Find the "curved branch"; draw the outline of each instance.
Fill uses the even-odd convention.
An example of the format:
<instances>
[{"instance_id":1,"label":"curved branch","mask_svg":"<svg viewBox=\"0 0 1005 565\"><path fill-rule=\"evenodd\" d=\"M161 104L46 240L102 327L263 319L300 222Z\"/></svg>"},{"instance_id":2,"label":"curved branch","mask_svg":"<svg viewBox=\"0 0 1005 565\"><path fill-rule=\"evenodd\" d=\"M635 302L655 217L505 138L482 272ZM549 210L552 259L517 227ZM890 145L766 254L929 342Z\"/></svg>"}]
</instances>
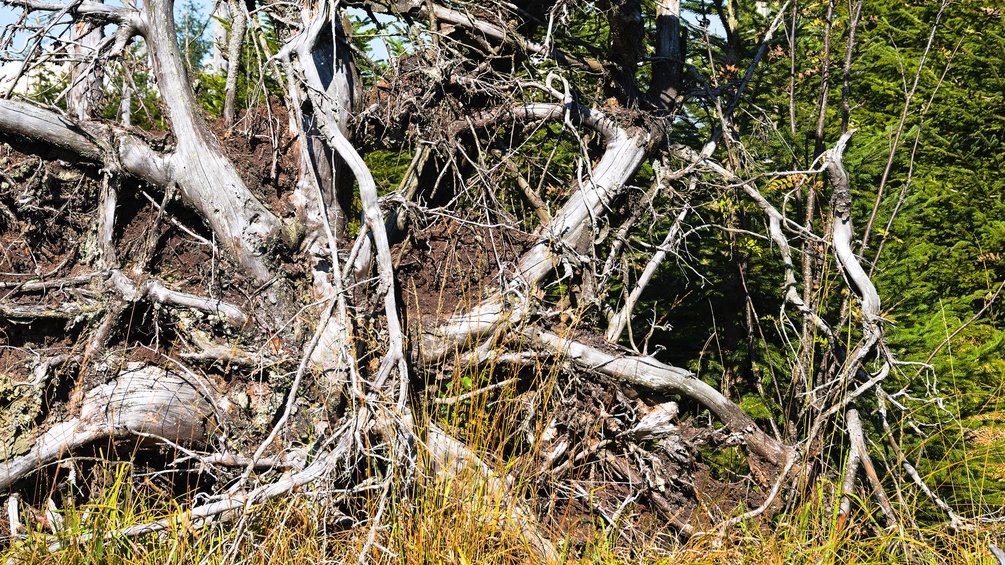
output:
<instances>
[{"instance_id":1,"label":"curved branch","mask_svg":"<svg viewBox=\"0 0 1005 565\"><path fill-rule=\"evenodd\" d=\"M143 299L148 299L156 303L178 307L195 309L224 317L232 325L238 328L244 327L248 322L248 318L241 309L234 305L220 300L207 298L184 292L172 290L167 288L157 280L151 279L146 280L138 285L134 283L119 270L112 270L109 279L126 300L133 301Z\"/></svg>"},{"instance_id":2,"label":"curved branch","mask_svg":"<svg viewBox=\"0 0 1005 565\"><path fill-rule=\"evenodd\" d=\"M151 435L165 438L173 442L201 443L212 430L206 425L215 415L214 400L205 398L205 383L194 384L179 375L154 366L133 365L124 370L115 381L92 389L84 399L78 418L55 425L39 438L32 449L25 455L0 463L0 491L10 488L14 483L77 449L95 441L110 437L122 438L141 435Z\"/></svg>"},{"instance_id":3,"label":"curved branch","mask_svg":"<svg viewBox=\"0 0 1005 565\"><path fill-rule=\"evenodd\" d=\"M374 384L379 387L389 374L392 368L397 366L403 378L408 373L405 365L403 336L393 289L394 281L393 265L388 238L384 226L383 215L379 207L376 184L368 167L360 155L339 129L322 124L322 129L329 137L329 142L334 151L345 160L358 182L364 220L374 240L380 284L378 291L383 294L386 320L388 332L388 350Z\"/></svg>"},{"instance_id":4,"label":"curved branch","mask_svg":"<svg viewBox=\"0 0 1005 565\"><path fill-rule=\"evenodd\" d=\"M289 61L295 52L297 63L301 68L308 98L312 106L317 124L329 147L348 167L358 184L364 222L374 243L380 280L378 292L382 293L388 333L388 350L375 381L378 389L396 366L403 377L407 372L404 355L404 339L395 299L393 265L382 213L379 207L376 183L366 163L346 136L348 118L358 85L339 20L335 16L335 9L323 1L307 29L288 43L277 56L284 61ZM321 47L323 40L331 40L331 49ZM328 26L331 35L321 35ZM332 74L326 78L322 78L322 71ZM320 209L324 210L324 204L319 202Z\"/></svg>"},{"instance_id":5,"label":"curved branch","mask_svg":"<svg viewBox=\"0 0 1005 565\"><path fill-rule=\"evenodd\" d=\"M190 87L177 44L171 1L167 0L152 0L145 3L143 15L149 24L144 26L150 57L178 144L174 153L161 157L135 136L125 135L117 144L113 143L114 135L96 122L82 122L96 133L87 135L70 121L53 112L12 100L0 100L0 132L45 142L97 163L105 164L104 144L117 153L127 171L138 177L161 186L176 182L187 201L197 208L223 244L249 273L262 283L270 279L270 273L262 255L267 242L279 231L279 219L257 200L247 187L198 112L199 106ZM78 11L84 6L97 11L103 4L84 2L77 6ZM32 4L40 9L50 9L48 4ZM134 24L135 14L129 13L130 23Z\"/></svg>"},{"instance_id":6,"label":"curved branch","mask_svg":"<svg viewBox=\"0 0 1005 565\"><path fill-rule=\"evenodd\" d=\"M309 17L309 22L303 31L289 40L274 57L285 63L289 77L288 100L298 119L291 124L299 137L301 178L296 194L308 230L307 245L315 254L324 252L318 241L324 241L323 222L319 215L322 208L328 208L330 222L338 235L344 230L346 222L344 196L340 193L346 183L345 163L325 144L325 134L320 131L322 124L339 129L343 135L349 135L348 125L351 112L361 96L360 83L342 26L327 2L322 1ZM322 201L317 201L320 189Z\"/></svg>"},{"instance_id":7,"label":"curved branch","mask_svg":"<svg viewBox=\"0 0 1005 565\"><path fill-rule=\"evenodd\" d=\"M40 142L67 152L79 158L99 165L104 164L106 158L104 147L109 147L117 154L119 162L126 172L149 183L162 187L167 185L173 180L169 157L158 153L138 137L127 133L123 134L94 122L85 122L86 130L60 114L21 101L0 99L0 139L9 139L16 136L33 142Z\"/></svg>"},{"instance_id":8,"label":"curved branch","mask_svg":"<svg viewBox=\"0 0 1005 565\"><path fill-rule=\"evenodd\" d=\"M266 243L278 230L279 220L251 194L230 162L193 108L179 109L177 113L189 120L174 120L179 141L178 149L170 155L159 155L138 137L128 134L116 138L114 131L94 122L84 122L92 132L85 133L71 121L54 112L13 100L0 100L0 138L12 135L54 146L97 164L103 164L107 159L102 144L117 152L120 164L129 174L159 186L177 183L186 199L198 209L224 244L255 278L265 282L271 276L260 254Z\"/></svg>"},{"instance_id":9,"label":"curved branch","mask_svg":"<svg viewBox=\"0 0 1005 565\"><path fill-rule=\"evenodd\" d=\"M547 348L585 369L599 372L618 379L662 393L678 394L697 401L706 407L724 424L735 433L741 434L748 449L779 469L796 454L780 442L764 433L744 410L726 398L712 386L697 378L689 371L661 363L651 357L629 356L616 356L573 340L545 332L528 329L522 334L539 346Z\"/></svg>"},{"instance_id":10,"label":"curved branch","mask_svg":"<svg viewBox=\"0 0 1005 565\"><path fill-rule=\"evenodd\" d=\"M503 110L473 118L477 125L485 126L508 116L526 119L552 119L564 117L566 111L582 125L600 133L606 138L605 153L589 173L584 176L579 188L553 217L551 222L538 228L539 242L522 256L507 288L498 291L467 313L457 315L422 338L423 357L434 360L471 338L487 335L506 323L514 323L520 320L528 309L530 296L560 262L563 250L576 247L597 217L603 215L605 208L621 191L623 186L636 172L649 152L650 133L639 130L626 130L596 110L570 103L566 106L554 104L538 104ZM508 300L513 295L517 300Z\"/></svg>"},{"instance_id":11,"label":"curved branch","mask_svg":"<svg viewBox=\"0 0 1005 565\"><path fill-rule=\"evenodd\" d=\"M842 157L847 143L856 130L852 130L842 135L834 147L825 153L826 166L833 189L831 201L833 246L836 259L850 286L860 298L863 321L867 337L874 334L878 331L881 301L878 292L851 247L853 232L851 218L851 197L849 180L842 163Z\"/></svg>"}]
</instances>

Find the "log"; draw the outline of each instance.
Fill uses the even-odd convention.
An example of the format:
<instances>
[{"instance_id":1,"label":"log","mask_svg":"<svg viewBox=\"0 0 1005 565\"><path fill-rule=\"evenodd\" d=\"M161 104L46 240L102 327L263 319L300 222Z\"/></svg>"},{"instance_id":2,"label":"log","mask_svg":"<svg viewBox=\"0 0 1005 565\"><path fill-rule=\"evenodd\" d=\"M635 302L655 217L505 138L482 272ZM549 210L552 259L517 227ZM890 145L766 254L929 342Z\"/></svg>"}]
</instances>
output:
<instances>
[{"instance_id":1,"label":"log","mask_svg":"<svg viewBox=\"0 0 1005 565\"><path fill-rule=\"evenodd\" d=\"M15 482L91 443L108 438L116 440L141 438L148 439L161 438L175 444L204 446L218 424L215 408L215 393L208 382L194 382L193 378L166 370L160 367L133 363L129 363L116 379L90 390L83 400L79 416L69 421L56 424L38 438L33 447L27 454L0 463L0 491L10 489Z\"/></svg>"}]
</instances>

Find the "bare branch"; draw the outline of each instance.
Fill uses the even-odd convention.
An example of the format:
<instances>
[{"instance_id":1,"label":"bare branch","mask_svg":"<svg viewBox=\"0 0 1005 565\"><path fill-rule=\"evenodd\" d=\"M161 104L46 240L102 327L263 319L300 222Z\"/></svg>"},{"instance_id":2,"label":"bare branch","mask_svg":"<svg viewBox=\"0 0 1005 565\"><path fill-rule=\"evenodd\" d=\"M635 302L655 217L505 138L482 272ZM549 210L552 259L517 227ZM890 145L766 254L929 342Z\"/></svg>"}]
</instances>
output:
<instances>
[{"instance_id":1,"label":"bare branch","mask_svg":"<svg viewBox=\"0 0 1005 565\"><path fill-rule=\"evenodd\" d=\"M612 317L609 323L606 337L609 342L615 342L619 339L621 334L630 321L633 308L655 273L682 233L681 225L688 211L686 208L679 213L674 224L668 232L660 246L647 263L634 288L620 311Z\"/></svg>"},{"instance_id":2,"label":"bare branch","mask_svg":"<svg viewBox=\"0 0 1005 565\"><path fill-rule=\"evenodd\" d=\"M222 316L232 325L238 328L243 328L249 321L248 317L236 306L220 300L205 298L182 292L168 289L155 279L147 279L138 285L134 283L119 270L112 270L108 279L127 301L148 299L154 302L171 306L191 308Z\"/></svg>"},{"instance_id":3,"label":"bare branch","mask_svg":"<svg viewBox=\"0 0 1005 565\"><path fill-rule=\"evenodd\" d=\"M576 248L594 219L603 214L608 203L620 192L627 181L637 170L648 152L649 135L640 131L626 131L598 111L580 107L572 103L570 109L583 125L603 134L607 140L605 152L578 189L552 218L551 222L538 228L535 233L541 241L522 256L509 286L497 292L467 313L455 316L423 338L423 356L435 360L469 338L488 335L502 325L520 321L526 312L531 293L539 287L560 261L562 248ZM518 108L514 114L523 118L553 119L563 115L561 105L538 104ZM508 113L500 111L493 114L475 117L478 126L493 122Z\"/></svg>"},{"instance_id":4,"label":"bare branch","mask_svg":"<svg viewBox=\"0 0 1005 565\"><path fill-rule=\"evenodd\" d=\"M513 45L527 53L551 58L560 65L570 66L583 70L599 73L604 71L604 67L597 59L579 57L556 48L550 43L541 43L524 37L515 32L478 18L469 13L461 12L441 5L435 2L427 2L420 0L409 0L389 1L371 0L362 3L373 9L403 13L413 13L418 16L434 19L441 24L447 24L467 29L500 43Z\"/></svg>"},{"instance_id":5,"label":"bare branch","mask_svg":"<svg viewBox=\"0 0 1005 565\"><path fill-rule=\"evenodd\" d=\"M528 329L522 334L534 343L558 354L586 369L599 372L659 392L683 395L700 403L708 408L732 431L743 436L748 449L778 468L797 456L794 451L763 432L741 408L727 399L718 391L686 370L666 365L650 357L620 356L609 354L571 339L565 339L553 334Z\"/></svg>"},{"instance_id":6,"label":"bare branch","mask_svg":"<svg viewBox=\"0 0 1005 565\"><path fill-rule=\"evenodd\" d=\"M831 203L832 221L832 241L836 260L847 278L849 285L861 299L863 323L867 336L876 335L880 318L880 298L877 290L856 257L851 247L853 232L851 221L851 195L848 177L842 165L842 156L847 143L856 130L851 130L840 138L833 148L825 154L826 165L833 187Z\"/></svg>"},{"instance_id":7,"label":"bare branch","mask_svg":"<svg viewBox=\"0 0 1005 565\"><path fill-rule=\"evenodd\" d=\"M175 25L171 0L154 0L144 3L144 16L150 23L146 36L153 68L165 102L178 145L170 160L171 179L178 184L184 197L200 211L223 244L259 282L267 282L272 276L262 257L265 244L278 234L280 226L278 218L257 200L248 189L233 165L223 152L217 139L210 131L198 110L199 106L191 89L175 37Z\"/></svg>"},{"instance_id":8,"label":"bare branch","mask_svg":"<svg viewBox=\"0 0 1005 565\"><path fill-rule=\"evenodd\" d=\"M0 3L10 6L22 7L29 11L45 11L63 13L68 13L98 20L116 23L134 27L139 27L141 23L138 10L125 6L115 6L92 0L80 0L66 4L28 0L4 0Z\"/></svg>"}]
</instances>

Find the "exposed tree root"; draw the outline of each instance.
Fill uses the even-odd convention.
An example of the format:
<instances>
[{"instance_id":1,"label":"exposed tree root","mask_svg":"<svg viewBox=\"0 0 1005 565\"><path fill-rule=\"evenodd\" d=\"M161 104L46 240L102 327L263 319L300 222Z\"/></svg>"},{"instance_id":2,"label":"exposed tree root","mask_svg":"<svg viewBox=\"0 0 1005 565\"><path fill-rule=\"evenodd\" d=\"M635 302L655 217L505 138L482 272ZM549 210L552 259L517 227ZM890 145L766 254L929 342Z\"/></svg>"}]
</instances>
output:
<instances>
[{"instance_id":1,"label":"exposed tree root","mask_svg":"<svg viewBox=\"0 0 1005 565\"><path fill-rule=\"evenodd\" d=\"M5 462L0 467L0 489L9 489L13 484L62 457L70 457L76 449L106 438L152 437L163 438L175 443L203 444L214 431L220 412L216 407L216 396L208 382L181 375L153 366L132 366L123 371L116 380L92 389L84 396L78 417L55 425L35 441L35 445L27 454Z\"/></svg>"},{"instance_id":2,"label":"exposed tree root","mask_svg":"<svg viewBox=\"0 0 1005 565\"><path fill-rule=\"evenodd\" d=\"M680 394L709 408L732 432L742 437L746 448L777 469L787 465L789 460L797 457L794 451L763 432L741 408L710 386L693 376L690 372L663 364L650 357L626 356L616 356L568 339L544 332L526 332L527 337L540 346L550 349L563 358L567 358L583 368L599 372L658 392ZM773 473L760 478L766 483L774 478Z\"/></svg>"},{"instance_id":3,"label":"exposed tree root","mask_svg":"<svg viewBox=\"0 0 1005 565\"><path fill-rule=\"evenodd\" d=\"M394 493L444 484L475 484L471 505L499 507L493 526L512 534L541 562L559 560L560 512L596 520L607 535L635 511L657 517L683 537L715 534L778 509L796 481L835 470L824 445L829 433L848 434L836 528L845 529L862 478L892 529L903 523L888 496L883 467L899 467L959 528L966 522L922 480L890 432L883 382L897 365L884 340L880 293L852 249L851 187L842 160L850 132L806 171L777 172L776 177L828 175L832 191L826 235L787 219L788 209L739 168L731 117L768 43L766 38L728 106L710 103L724 127L700 151L667 143L683 93L684 48L678 3L657 8L658 55L648 93L635 84L609 84L611 99L591 101L564 72L527 68L506 78L494 66L523 65L545 56L566 67L631 78L643 59L640 5L628 3L605 10L618 64L555 48L552 12L543 43L521 32L544 22L512 23L500 13L523 19L523 8L500 4L467 11L430 2L358 2L368 8L427 21L436 38L428 53L413 52L415 69L387 68L399 96L358 113L361 83L338 2L262 4L283 44L261 67L283 68L290 165L286 184L278 186L279 134L270 129L273 186L253 186L202 116L178 47L171 0L146 0L140 8L76 1L65 5L19 0L14 5L73 17L79 34L118 25L106 42L89 35L90 60L76 63L75 76L120 53L134 35L143 37L170 130L169 142L100 120L88 100L101 81L75 77L69 102L75 118L22 101L0 98L0 137L28 141L24 150L67 162L90 175L92 210L68 199L74 213L88 218L77 243L46 252L60 265L48 272L25 261L0 281L0 324L26 329L24 338L11 365L31 367L12 387L28 388L33 411L23 419L38 427L29 448L0 463L0 490L16 490L46 467L104 442L174 449L168 468L190 462L227 478L208 496L169 517L101 534L53 531L51 551L94 537L139 537L185 523L194 527L235 519L244 521L269 500L324 482L366 499L368 533L359 561L379 547ZM757 235L775 246L780 267L779 326L794 359L789 399L767 399L760 374L750 378L763 406L755 419L726 377L715 387L704 355L672 351L674 366L638 352L639 305L673 300L652 287L668 259L694 235L683 223L704 221L700 191L719 191L706 177L728 184L767 218ZM798 238L832 255L863 323L834 323L800 284L792 254ZM394 194L383 197L352 128L367 129L370 112L386 111L374 146L399 135L416 148ZM713 511L698 490L717 483L700 450L738 446L746 453L745 488ZM240 56L248 21L261 32L242 4L231 0L232 30L223 127L233 135ZM877 391L884 430L897 462L874 457L855 402ZM502 439L498 455L466 441L464 428L446 426L447 416L484 420ZM487 54L484 64L441 66L443 53L461 48ZM753 349L756 312L739 262L749 344ZM417 251L423 229L442 233L446 244ZM474 250L458 260L459 226L471 229ZM127 236L129 206L141 206L143 230ZM787 307L798 310L803 334L790 342ZM408 281L399 265L410 252L424 262ZM4 230L14 233L19 214L0 202ZM200 222L182 221L172 201L176 192ZM648 189L635 188L648 163L658 170ZM712 159L720 139L725 140L729 166ZM617 344L627 329L635 354L624 354ZM169 242L179 259L154 261ZM819 352L826 358L813 370L799 366ZM217 274L217 244L230 263ZM648 335L668 323L654 313ZM359 232L347 230L358 202ZM136 188L137 181L152 186L155 198ZM413 292L415 305L401 301L402 290ZM673 158L683 160L682 169L668 173ZM510 413L486 415L507 402ZM529 147L558 137L553 148ZM56 385L73 368L76 380ZM185 254L187 244L211 251ZM842 350L844 334L858 341Z\"/></svg>"}]
</instances>

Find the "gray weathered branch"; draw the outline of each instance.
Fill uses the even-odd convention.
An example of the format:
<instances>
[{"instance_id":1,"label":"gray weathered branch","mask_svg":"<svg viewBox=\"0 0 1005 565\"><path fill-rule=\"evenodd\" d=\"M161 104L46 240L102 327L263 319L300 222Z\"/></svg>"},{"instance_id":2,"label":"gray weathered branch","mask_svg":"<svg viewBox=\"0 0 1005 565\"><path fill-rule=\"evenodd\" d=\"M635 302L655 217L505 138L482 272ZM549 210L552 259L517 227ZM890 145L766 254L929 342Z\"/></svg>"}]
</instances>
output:
<instances>
[{"instance_id":1,"label":"gray weathered branch","mask_svg":"<svg viewBox=\"0 0 1005 565\"><path fill-rule=\"evenodd\" d=\"M794 451L762 431L744 410L723 396L719 391L696 377L689 371L664 364L650 357L613 355L576 341L545 332L528 329L523 334L534 343L563 356L582 368L598 372L662 393L679 394L700 403L705 406L734 433L741 434L748 449L779 469L791 458L796 456Z\"/></svg>"},{"instance_id":2,"label":"gray weathered branch","mask_svg":"<svg viewBox=\"0 0 1005 565\"><path fill-rule=\"evenodd\" d=\"M141 434L165 438L173 442L201 444L215 428L208 424L214 419L216 398L206 396L212 390L206 382L196 383L181 375L153 366L131 364L113 381L89 391L82 403L79 417L56 424L35 441L34 447L26 454L0 463L0 490L6 490L16 481L92 442L113 436L122 439Z\"/></svg>"},{"instance_id":3,"label":"gray weathered branch","mask_svg":"<svg viewBox=\"0 0 1005 565\"><path fill-rule=\"evenodd\" d=\"M423 357L435 360L470 339L488 335L504 324L519 322L528 310L530 296L561 261L563 251L576 248L590 231L595 220L605 214L606 207L635 173L648 152L649 136L647 132L622 128L599 111L570 104L569 109L582 125L604 135L606 144L603 156L584 178L579 188L547 224L540 227L535 233L540 241L522 256L507 288L501 289L468 312L456 315L423 338ZM562 119L565 115L566 107L554 104L538 104L521 107L511 113L474 118L480 125L508 116L530 119Z\"/></svg>"}]
</instances>

